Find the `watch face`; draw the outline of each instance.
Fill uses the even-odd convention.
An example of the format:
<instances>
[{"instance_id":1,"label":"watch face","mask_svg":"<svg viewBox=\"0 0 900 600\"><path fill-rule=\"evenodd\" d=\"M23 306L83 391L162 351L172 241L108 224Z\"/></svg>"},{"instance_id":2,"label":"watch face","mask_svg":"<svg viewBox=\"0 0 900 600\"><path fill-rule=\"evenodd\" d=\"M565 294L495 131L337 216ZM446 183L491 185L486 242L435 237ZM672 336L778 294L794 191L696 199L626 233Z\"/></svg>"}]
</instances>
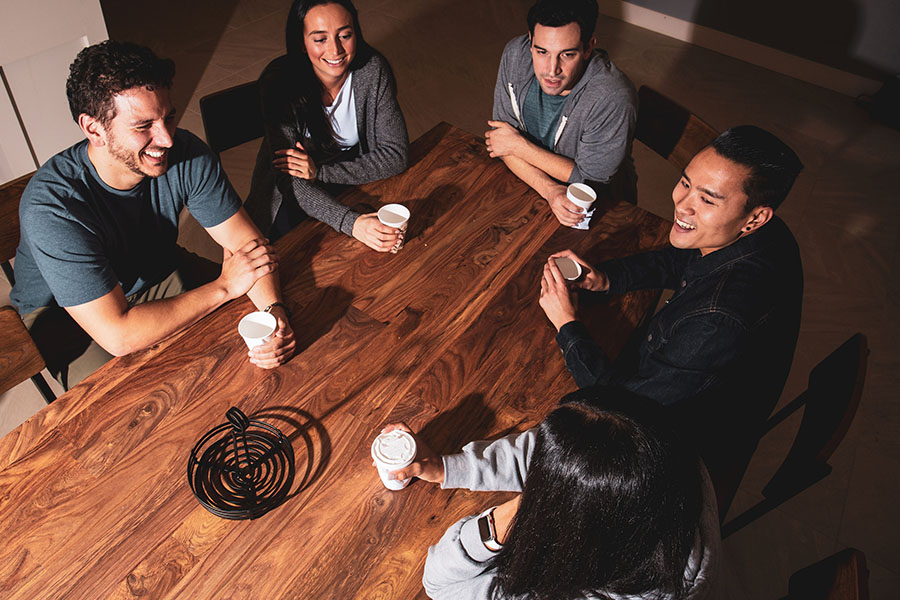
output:
<instances>
[{"instance_id":1,"label":"watch face","mask_svg":"<svg viewBox=\"0 0 900 600\"><path fill-rule=\"evenodd\" d=\"M493 540L493 538L487 514L478 519L478 526L481 540L486 543Z\"/></svg>"}]
</instances>

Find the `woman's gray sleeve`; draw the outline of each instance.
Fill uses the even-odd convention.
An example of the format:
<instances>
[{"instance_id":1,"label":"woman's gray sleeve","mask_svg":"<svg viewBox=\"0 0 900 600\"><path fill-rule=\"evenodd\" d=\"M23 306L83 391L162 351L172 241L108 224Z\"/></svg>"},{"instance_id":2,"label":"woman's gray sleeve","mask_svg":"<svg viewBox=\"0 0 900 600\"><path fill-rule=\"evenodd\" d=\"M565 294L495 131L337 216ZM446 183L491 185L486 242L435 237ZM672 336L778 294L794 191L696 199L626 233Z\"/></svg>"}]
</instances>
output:
<instances>
[{"instance_id":1,"label":"woman's gray sleeve","mask_svg":"<svg viewBox=\"0 0 900 600\"><path fill-rule=\"evenodd\" d=\"M485 564L495 554L486 548L481 540L477 524L477 514L458 521L448 529L437 544L429 548L425 564L422 583L429 597L435 600L489 600L489 593L495 572Z\"/></svg>"},{"instance_id":2,"label":"woman's gray sleeve","mask_svg":"<svg viewBox=\"0 0 900 600\"><path fill-rule=\"evenodd\" d=\"M474 441L464 446L460 454L443 456L445 478L441 488L464 488L476 491L522 491L528 468L537 438L537 429L533 428L523 432L509 435L493 441Z\"/></svg>"}]
</instances>

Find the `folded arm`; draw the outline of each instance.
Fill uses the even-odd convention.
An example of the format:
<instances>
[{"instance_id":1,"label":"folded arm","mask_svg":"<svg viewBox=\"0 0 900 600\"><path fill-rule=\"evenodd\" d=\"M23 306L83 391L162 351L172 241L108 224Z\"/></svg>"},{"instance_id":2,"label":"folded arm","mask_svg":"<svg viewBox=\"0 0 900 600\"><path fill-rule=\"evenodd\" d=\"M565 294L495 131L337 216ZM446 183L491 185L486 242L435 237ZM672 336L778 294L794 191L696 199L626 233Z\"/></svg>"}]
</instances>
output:
<instances>
[{"instance_id":1,"label":"folded arm","mask_svg":"<svg viewBox=\"0 0 900 600\"><path fill-rule=\"evenodd\" d=\"M120 356L146 348L195 322L225 302L247 293L256 306L261 309L281 299L276 271L277 258L242 209L222 223L206 230L223 246L225 253L221 275L214 281L171 298L166 298L129 306L121 286L117 285L108 293L94 300L65 308L75 321L99 344L113 355ZM288 358L293 350L293 336L283 311L277 306L273 311L279 321L279 337L260 348L258 366L275 366Z\"/></svg>"}]
</instances>

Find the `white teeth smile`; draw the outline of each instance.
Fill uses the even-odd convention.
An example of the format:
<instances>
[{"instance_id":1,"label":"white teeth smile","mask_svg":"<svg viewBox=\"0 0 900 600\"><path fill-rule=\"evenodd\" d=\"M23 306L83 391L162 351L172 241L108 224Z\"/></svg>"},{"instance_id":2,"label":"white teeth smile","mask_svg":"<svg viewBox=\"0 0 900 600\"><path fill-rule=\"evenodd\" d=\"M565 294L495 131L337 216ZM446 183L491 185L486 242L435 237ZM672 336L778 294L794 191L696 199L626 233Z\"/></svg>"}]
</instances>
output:
<instances>
[{"instance_id":1,"label":"white teeth smile","mask_svg":"<svg viewBox=\"0 0 900 600\"><path fill-rule=\"evenodd\" d=\"M335 66L341 64L344 60L344 58L343 58L335 60L323 59L327 63Z\"/></svg>"},{"instance_id":2,"label":"white teeth smile","mask_svg":"<svg viewBox=\"0 0 900 600\"><path fill-rule=\"evenodd\" d=\"M686 222L682 221L676 217L675 219L675 223L679 226L685 229L693 230L697 228L694 226Z\"/></svg>"},{"instance_id":3,"label":"white teeth smile","mask_svg":"<svg viewBox=\"0 0 900 600\"><path fill-rule=\"evenodd\" d=\"M164 151L146 151L145 153L152 158L157 159L159 159L163 157L165 153Z\"/></svg>"}]
</instances>

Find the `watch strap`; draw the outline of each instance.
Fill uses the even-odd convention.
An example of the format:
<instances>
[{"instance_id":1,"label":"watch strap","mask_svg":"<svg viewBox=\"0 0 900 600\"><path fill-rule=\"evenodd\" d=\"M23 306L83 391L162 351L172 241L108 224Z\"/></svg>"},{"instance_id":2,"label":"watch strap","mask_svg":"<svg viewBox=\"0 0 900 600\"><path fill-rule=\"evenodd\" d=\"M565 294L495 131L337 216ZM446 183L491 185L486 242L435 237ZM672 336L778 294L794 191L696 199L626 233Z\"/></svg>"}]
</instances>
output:
<instances>
[{"instance_id":1,"label":"watch strap","mask_svg":"<svg viewBox=\"0 0 900 600\"><path fill-rule=\"evenodd\" d=\"M285 312L289 320L292 318L292 313L285 303L278 301L280 302L275 302L270 304L262 311L268 313L275 307L281 307Z\"/></svg>"}]
</instances>

